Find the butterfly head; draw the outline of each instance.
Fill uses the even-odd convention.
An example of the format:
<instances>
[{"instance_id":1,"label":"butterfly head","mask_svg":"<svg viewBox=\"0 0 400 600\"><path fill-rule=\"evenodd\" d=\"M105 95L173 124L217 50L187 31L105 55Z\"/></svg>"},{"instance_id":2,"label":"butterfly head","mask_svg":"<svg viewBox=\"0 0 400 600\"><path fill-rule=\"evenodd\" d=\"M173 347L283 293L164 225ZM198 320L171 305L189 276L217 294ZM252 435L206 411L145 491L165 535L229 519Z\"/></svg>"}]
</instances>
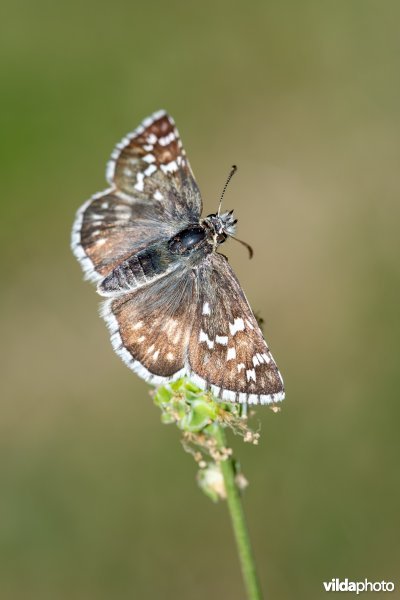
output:
<instances>
[{"instance_id":1,"label":"butterfly head","mask_svg":"<svg viewBox=\"0 0 400 600\"><path fill-rule=\"evenodd\" d=\"M234 218L233 213L233 209L232 211L220 214L211 214L206 217L203 222L211 230L214 240L215 246L217 246L225 241L229 236L233 236L235 234L237 219Z\"/></svg>"}]
</instances>

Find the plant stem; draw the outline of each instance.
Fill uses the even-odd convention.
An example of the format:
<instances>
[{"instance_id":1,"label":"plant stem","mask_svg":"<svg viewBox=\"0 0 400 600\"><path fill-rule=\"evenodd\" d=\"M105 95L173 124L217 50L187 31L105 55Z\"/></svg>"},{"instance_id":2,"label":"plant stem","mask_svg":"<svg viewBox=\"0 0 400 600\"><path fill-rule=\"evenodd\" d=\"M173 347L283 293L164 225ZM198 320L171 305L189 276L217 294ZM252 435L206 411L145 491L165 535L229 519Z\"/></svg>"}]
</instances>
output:
<instances>
[{"instance_id":1,"label":"plant stem","mask_svg":"<svg viewBox=\"0 0 400 600\"><path fill-rule=\"evenodd\" d=\"M233 461L229 458L226 460L221 460L220 465L224 480L228 506L241 565L242 573L249 600L262 600L262 594L256 571L255 563L251 547L250 540L240 496L239 491L235 482L235 473ZM219 448L226 447L226 436L222 425L219 425L215 435Z\"/></svg>"}]
</instances>

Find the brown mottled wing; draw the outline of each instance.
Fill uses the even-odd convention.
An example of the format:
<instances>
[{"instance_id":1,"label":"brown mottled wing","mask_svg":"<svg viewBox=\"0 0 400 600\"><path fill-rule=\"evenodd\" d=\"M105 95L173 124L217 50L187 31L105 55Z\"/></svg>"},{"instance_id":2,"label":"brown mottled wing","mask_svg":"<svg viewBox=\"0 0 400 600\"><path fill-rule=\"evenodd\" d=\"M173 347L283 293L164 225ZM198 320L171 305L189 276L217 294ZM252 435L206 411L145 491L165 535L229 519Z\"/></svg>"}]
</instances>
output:
<instances>
[{"instance_id":1,"label":"brown mottled wing","mask_svg":"<svg viewBox=\"0 0 400 600\"><path fill-rule=\"evenodd\" d=\"M172 118L164 111L159 111L143 121L141 125L131 134L127 135L116 147L107 166L106 176L110 185L115 186L124 193L144 201L154 197L164 196L162 203L172 218L176 221L186 220L189 214L194 221L198 220L202 209L200 196L178 131ZM189 187L183 199L168 194L169 188L179 192L185 185Z\"/></svg>"},{"instance_id":2,"label":"brown mottled wing","mask_svg":"<svg viewBox=\"0 0 400 600\"><path fill-rule=\"evenodd\" d=\"M238 281L224 256L215 252L206 258L198 270L198 297L193 329L191 334L189 348L189 369L192 379L202 387L210 387L214 395L228 401L246 402L250 404L277 402L284 399L284 390L281 376Z\"/></svg>"},{"instance_id":3,"label":"brown mottled wing","mask_svg":"<svg viewBox=\"0 0 400 600\"><path fill-rule=\"evenodd\" d=\"M98 282L118 264L132 254L152 243L169 238L189 224L198 222L202 208L201 196L190 167L177 130L171 117L163 110L144 120L135 131L124 138L116 147L107 166L106 176L111 188L95 195L78 210L72 232L72 248L88 278Z\"/></svg>"},{"instance_id":4,"label":"brown mottled wing","mask_svg":"<svg viewBox=\"0 0 400 600\"><path fill-rule=\"evenodd\" d=\"M151 383L158 384L177 379L186 374L186 365L187 351L195 313L195 277L193 272L183 269L166 276L155 282L137 290L106 301L103 306L102 314L109 328L114 349L129 367L140 376Z\"/></svg>"}]
</instances>

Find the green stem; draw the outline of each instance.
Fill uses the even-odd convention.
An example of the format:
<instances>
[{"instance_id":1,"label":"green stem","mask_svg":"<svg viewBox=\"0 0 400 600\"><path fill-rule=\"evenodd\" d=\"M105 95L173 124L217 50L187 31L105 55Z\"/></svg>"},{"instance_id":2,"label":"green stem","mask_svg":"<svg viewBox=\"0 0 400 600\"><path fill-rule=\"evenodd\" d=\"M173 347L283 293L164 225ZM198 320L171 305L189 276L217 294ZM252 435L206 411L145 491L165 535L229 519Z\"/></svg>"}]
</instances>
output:
<instances>
[{"instance_id":1,"label":"green stem","mask_svg":"<svg viewBox=\"0 0 400 600\"><path fill-rule=\"evenodd\" d=\"M250 540L240 496L239 491L235 482L235 471L232 459L222 460L220 464L224 480L228 506L237 546L243 577L249 600L262 600L262 594L256 571L255 563L251 548ZM219 448L226 447L226 436L222 425L219 425L215 435Z\"/></svg>"}]
</instances>

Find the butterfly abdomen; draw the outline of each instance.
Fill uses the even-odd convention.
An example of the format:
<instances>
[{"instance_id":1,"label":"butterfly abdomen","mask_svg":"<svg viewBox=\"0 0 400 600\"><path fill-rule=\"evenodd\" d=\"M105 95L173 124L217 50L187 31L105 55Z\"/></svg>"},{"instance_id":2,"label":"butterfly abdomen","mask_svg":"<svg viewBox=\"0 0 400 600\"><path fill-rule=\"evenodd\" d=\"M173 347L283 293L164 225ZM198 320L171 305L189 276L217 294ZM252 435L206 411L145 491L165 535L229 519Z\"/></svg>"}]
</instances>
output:
<instances>
[{"instance_id":1,"label":"butterfly abdomen","mask_svg":"<svg viewBox=\"0 0 400 600\"><path fill-rule=\"evenodd\" d=\"M132 290L147 284L155 279L165 275L179 265L183 258L194 264L201 260L212 251L212 237L207 229L199 225L192 225L184 229L167 241L159 242L148 247L133 255L115 267L98 285L98 292L102 295L108 296Z\"/></svg>"},{"instance_id":2,"label":"butterfly abdomen","mask_svg":"<svg viewBox=\"0 0 400 600\"><path fill-rule=\"evenodd\" d=\"M166 242L163 242L153 245L133 255L115 267L100 283L98 287L98 292L102 295L112 295L132 290L145 285L157 278L166 274L177 265L177 260L169 251Z\"/></svg>"}]
</instances>

